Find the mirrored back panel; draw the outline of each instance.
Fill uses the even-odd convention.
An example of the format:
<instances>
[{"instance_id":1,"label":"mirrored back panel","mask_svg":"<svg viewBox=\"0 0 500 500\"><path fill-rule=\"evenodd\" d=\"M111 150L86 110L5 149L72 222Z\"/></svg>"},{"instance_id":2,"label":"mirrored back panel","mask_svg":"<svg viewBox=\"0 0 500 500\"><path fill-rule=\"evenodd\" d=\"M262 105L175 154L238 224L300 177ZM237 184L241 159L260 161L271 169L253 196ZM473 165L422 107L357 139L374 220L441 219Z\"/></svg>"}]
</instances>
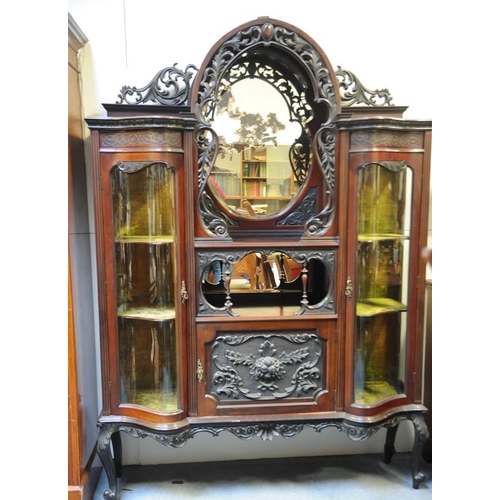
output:
<instances>
[{"instance_id":1,"label":"mirrored back panel","mask_svg":"<svg viewBox=\"0 0 500 500\"><path fill-rule=\"evenodd\" d=\"M333 303L334 283L333 276L335 251L316 252L304 252L273 250L261 251L225 252L210 253L200 252L198 256L198 272L200 288L199 315L221 314L235 316L251 316L255 317L296 315L323 312L335 313Z\"/></svg>"}]
</instances>

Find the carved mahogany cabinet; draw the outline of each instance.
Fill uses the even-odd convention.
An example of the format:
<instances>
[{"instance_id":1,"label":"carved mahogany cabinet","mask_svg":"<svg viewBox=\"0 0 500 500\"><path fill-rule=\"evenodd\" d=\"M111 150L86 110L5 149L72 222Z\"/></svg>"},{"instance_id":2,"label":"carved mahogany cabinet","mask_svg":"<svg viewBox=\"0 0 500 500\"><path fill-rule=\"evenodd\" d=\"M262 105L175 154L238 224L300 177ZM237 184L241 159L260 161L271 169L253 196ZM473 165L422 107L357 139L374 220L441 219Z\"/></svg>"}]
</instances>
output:
<instances>
[{"instance_id":1,"label":"carved mahogany cabinet","mask_svg":"<svg viewBox=\"0 0 500 500\"><path fill-rule=\"evenodd\" d=\"M411 419L416 430L412 461L413 488L424 479L419 470L420 452L427 436L421 392L425 264L420 256L427 237L430 162L431 122L402 119L405 108L394 107L389 91L367 91L353 73L339 68L334 72L325 54L307 34L276 19L260 18L228 32L208 53L200 68L164 68L145 88L123 87L117 104L105 104L107 116L87 118L92 138L102 364L103 403L98 450L110 483L104 498L116 499L121 463L120 432L151 437L170 447L179 447L202 431L216 435L225 430L241 438L293 437L308 426L318 431L333 426L355 440L364 440L383 427L387 429L385 460L389 463L399 422Z\"/></svg>"}]
</instances>

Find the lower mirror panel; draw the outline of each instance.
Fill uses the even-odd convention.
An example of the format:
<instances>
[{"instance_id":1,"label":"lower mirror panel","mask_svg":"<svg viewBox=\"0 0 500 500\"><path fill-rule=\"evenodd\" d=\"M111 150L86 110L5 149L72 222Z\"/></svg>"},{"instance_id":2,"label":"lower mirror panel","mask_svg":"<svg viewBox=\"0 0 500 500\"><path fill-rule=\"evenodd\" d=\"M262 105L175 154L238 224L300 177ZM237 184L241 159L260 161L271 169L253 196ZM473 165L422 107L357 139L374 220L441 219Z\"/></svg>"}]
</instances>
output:
<instances>
[{"instance_id":1,"label":"lower mirror panel","mask_svg":"<svg viewBox=\"0 0 500 500\"><path fill-rule=\"evenodd\" d=\"M198 313L202 315L220 312L227 312L236 316L282 316L300 314L307 312L333 312L333 284L334 252L317 253L295 252L269 251L271 252L244 252L237 254L214 253L198 255L201 305Z\"/></svg>"},{"instance_id":2,"label":"lower mirror panel","mask_svg":"<svg viewBox=\"0 0 500 500\"><path fill-rule=\"evenodd\" d=\"M198 393L198 416L263 413L271 414L293 412L328 411L333 409L333 370L327 371L327 359L334 359L334 345L333 336L335 320L312 321L308 320L291 328L281 325L279 329L273 327L273 323L240 321L227 324L200 324L197 329L198 371L199 376Z\"/></svg>"}]
</instances>

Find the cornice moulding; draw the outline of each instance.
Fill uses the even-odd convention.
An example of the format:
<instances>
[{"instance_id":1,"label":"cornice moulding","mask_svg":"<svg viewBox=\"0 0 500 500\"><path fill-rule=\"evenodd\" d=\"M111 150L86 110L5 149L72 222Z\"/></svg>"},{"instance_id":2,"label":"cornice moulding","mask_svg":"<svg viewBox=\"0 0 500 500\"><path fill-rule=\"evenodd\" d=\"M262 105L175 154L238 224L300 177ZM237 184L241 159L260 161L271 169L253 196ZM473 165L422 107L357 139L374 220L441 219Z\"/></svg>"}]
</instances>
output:
<instances>
[{"instance_id":1,"label":"cornice moulding","mask_svg":"<svg viewBox=\"0 0 500 500\"><path fill-rule=\"evenodd\" d=\"M68 43L71 48L77 52L89 41L83 32L70 14L68 12Z\"/></svg>"}]
</instances>

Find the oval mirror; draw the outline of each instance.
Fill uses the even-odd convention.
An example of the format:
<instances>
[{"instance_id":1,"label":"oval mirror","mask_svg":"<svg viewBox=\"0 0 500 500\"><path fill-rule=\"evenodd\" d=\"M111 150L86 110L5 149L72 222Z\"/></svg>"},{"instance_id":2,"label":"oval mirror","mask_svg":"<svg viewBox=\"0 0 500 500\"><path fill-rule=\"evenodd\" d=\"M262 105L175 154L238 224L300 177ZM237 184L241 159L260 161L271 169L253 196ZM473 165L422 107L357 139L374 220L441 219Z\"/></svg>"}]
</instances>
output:
<instances>
[{"instance_id":1,"label":"oval mirror","mask_svg":"<svg viewBox=\"0 0 500 500\"><path fill-rule=\"evenodd\" d=\"M280 212L290 204L305 183L308 168L311 162L311 148L309 134L305 126L311 118L311 114L303 112L301 117L295 114L302 104L303 99L289 82L277 91L276 82L272 84L260 78L245 78L232 83L225 81L221 84L212 126L219 139L219 150L209 180L211 190L221 204L234 214L244 217L254 218L267 217Z\"/></svg>"}]
</instances>

